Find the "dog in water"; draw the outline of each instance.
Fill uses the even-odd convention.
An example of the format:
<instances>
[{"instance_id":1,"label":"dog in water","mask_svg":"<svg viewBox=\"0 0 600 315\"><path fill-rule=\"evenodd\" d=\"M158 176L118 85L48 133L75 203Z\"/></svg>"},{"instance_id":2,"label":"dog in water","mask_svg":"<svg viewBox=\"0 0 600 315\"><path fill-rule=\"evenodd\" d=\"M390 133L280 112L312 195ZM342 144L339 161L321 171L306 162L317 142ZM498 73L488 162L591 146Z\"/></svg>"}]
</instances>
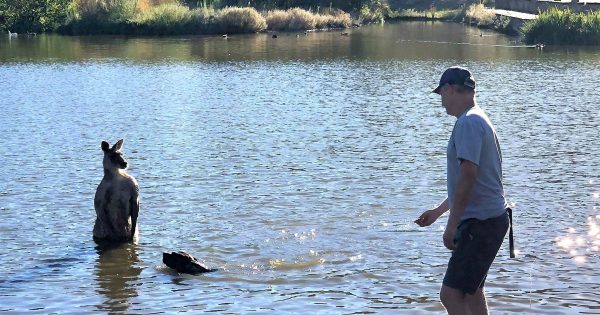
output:
<instances>
[{"instance_id":1,"label":"dog in water","mask_svg":"<svg viewBox=\"0 0 600 315\"><path fill-rule=\"evenodd\" d=\"M203 273L216 271L216 269L211 269L201 263L194 257L190 254L182 251L178 251L180 252L163 253L163 263L169 267L181 273L195 274L199 274Z\"/></svg>"},{"instance_id":2,"label":"dog in water","mask_svg":"<svg viewBox=\"0 0 600 315\"><path fill-rule=\"evenodd\" d=\"M96 243L109 243L136 242L138 234L137 223L139 211L139 188L138 184L134 178L126 173L127 163L121 151L123 144L123 138L111 147L108 142L102 140L101 147L104 154L103 163L104 175L101 182L97 188L94 200L94 206L97 217L95 223L93 231L93 238Z\"/></svg>"}]
</instances>

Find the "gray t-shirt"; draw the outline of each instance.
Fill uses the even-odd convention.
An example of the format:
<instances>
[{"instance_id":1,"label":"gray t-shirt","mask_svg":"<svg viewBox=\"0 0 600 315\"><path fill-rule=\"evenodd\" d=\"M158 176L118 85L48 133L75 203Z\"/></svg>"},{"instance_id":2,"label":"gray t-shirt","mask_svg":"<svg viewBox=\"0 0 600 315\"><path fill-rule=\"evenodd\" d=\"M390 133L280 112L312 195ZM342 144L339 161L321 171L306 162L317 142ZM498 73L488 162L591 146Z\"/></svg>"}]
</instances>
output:
<instances>
[{"instance_id":1,"label":"gray t-shirt","mask_svg":"<svg viewBox=\"0 0 600 315\"><path fill-rule=\"evenodd\" d=\"M459 116L453 129L447 148L447 180L449 205L452 210L455 188L458 181L461 161L466 160L478 165L478 169L475 182L467 205L461 220L472 218L483 220L500 216L506 211L507 204L504 195L502 179L502 157L496 133L488 117L480 107L476 105Z\"/></svg>"}]
</instances>

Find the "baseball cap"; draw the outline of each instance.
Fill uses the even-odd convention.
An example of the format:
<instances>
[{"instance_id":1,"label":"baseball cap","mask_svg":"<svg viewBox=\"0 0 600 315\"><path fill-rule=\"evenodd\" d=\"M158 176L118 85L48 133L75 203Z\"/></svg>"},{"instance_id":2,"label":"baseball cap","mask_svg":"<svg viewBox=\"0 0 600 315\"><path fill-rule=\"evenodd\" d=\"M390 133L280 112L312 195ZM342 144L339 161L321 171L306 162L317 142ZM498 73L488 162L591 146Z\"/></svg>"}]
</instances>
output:
<instances>
[{"instance_id":1,"label":"baseball cap","mask_svg":"<svg viewBox=\"0 0 600 315\"><path fill-rule=\"evenodd\" d=\"M470 71L464 68L458 66L454 66L449 68L445 70L440 79L438 87L431 92L439 94L442 87L447 84L457 85L461 85L470 88L474 90L476 85L475 80Z\"/></svg>"}]
</instances>

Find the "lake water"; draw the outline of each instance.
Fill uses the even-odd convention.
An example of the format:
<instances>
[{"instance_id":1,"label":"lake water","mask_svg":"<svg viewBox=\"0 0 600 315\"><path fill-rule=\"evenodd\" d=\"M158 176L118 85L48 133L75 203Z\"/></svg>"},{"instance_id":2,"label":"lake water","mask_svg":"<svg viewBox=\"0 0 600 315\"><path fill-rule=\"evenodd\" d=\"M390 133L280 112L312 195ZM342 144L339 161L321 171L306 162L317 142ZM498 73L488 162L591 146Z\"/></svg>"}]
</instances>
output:
<instances>
[{"instance_id":1,"label":"lake water","mask_svg":"<svg viewBox=\"0 0 600 315\"><path fill-rule=\"evenodd\" d=\"M541 314L600 313L600 137L599 48L547 47L542 51L520 46L516 39L455 24L415 22L359 28L342 37L338 32L303 34L256 35L148 38L39 36L0 39L0 135L0 312L36 314L61 313L102 313L335 314L370 313L432 314L444 311L437 295L449 255L441 243L445 217L425 230L411 222L423 211L445 198L445 147L455 119L445 114L438 96L429 93L446 67L457 64L469 66L478 81L478 100L496 126L503 150L506 194L514 208L517 259L508 259L508 242L503 245L488 277L487 296L493 314ZM114 141L125 138L124 153L141 188L140 242L110 250L97 249L92 239L94 192L103 175L100 140ZM161 265L163 251L185 250L221 271L200 276L180 275Z\"/></svg>"}]
</instances>

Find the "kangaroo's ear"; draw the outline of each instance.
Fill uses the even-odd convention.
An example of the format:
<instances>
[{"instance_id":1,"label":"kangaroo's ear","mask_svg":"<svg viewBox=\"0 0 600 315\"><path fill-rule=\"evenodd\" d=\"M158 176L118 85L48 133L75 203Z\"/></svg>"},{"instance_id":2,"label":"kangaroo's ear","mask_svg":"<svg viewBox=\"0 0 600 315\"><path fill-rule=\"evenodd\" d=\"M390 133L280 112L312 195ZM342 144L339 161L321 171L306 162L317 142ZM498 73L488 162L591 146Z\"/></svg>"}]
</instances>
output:
<instances>
[{"instance_id":1,"label":"kangaroo's ear","mask_svg":"<svg viewBox=\"0 0 600 315\"><path fill-rule=\"evenodd\" d=\"M115 152L120 151L123 145L123 139L119 139L121 140L118 140L112 148L111 150Z\"/></svg>"},{"instance_id":2,"label":"kangaroo's ear","mask_svg":"<svg viewBox=\"0 0 600 315\"><path fill-rule=\"evenodd\" d=\"M105 152L109 150L109 146L110 146L108 142L104 141L101 142L101 147L102 151L106 151Z\"/></svg>"}]
</instances>

